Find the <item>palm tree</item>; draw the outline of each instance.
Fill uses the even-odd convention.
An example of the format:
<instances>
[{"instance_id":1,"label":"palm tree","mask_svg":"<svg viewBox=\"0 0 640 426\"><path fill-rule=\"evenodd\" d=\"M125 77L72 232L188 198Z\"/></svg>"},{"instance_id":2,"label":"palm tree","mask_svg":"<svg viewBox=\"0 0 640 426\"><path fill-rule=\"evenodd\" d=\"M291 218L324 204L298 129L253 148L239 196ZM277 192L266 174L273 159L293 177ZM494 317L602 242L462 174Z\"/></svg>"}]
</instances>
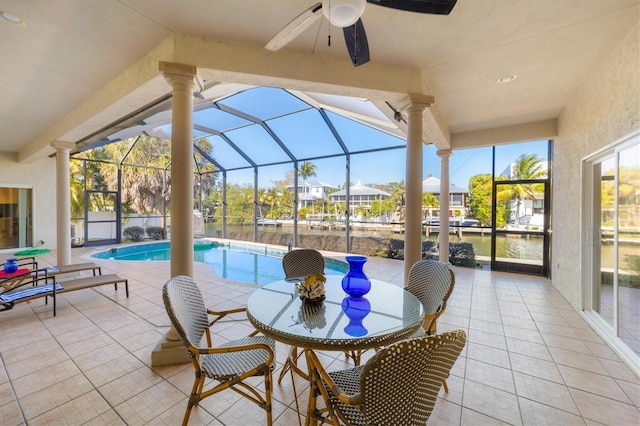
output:
<instances>
[{"instance_id":1,"label":"palm tree","mask_svg":"<svg viewBox=\"0 0 640 426\"><path fill-rule=\"evenodd\" d=\"M440 207L438 206L440 205L439 201L433 193L422 193L422 208L428 212L428 216L431 217L433 216L433 210Z\"/></svg>"},{"instance_id":2,"label":"palm tree","mask_svg":"<svg viewBox=\"0 0 640 426\"><path fill-rule=\"evenodd\" d=\"M312 176L316 176L316 166L312 163L308 161L304 161L300 167L298 173L305 183L306 183L307 178ZM302 193L308 193L309 189L305 184Z\"/></svg>"},{"instance_id":3,"label":"palm tree","mask_svg":"<svg viewBox=\"0 0 640 426\"><path fill-rule=\"evenodd\" d=\"M365 205L359 204L355 209L355 213L361 217L361 219L366 220L366 218L370 215L370 211L369 210Z\"/></svg>"},{"instance_id":4,"label":"palm tree","mask_svg":"<svg viewBox=\"0 0 640 426\"><path fill-rule=\"evenodd\" d=\"M542 166L542 159L535 154L523 154L517 159L512 171L511 180L528 180L541 179L546 177L546 171ZM541 192L540 184L518 183L512 187L516 200L516 213L515 224L519 228L520 208L525 199L535 200L537 195Z\"/></svg>"},{"instance_id":5,"label":"palm tree","mask_svg":"<svg viewBox=\"0 0 640 426\"><path fill-rule=\"evenodd\" d=\"M165 191L163 175L163 168L170 162L170 142L146 136L142 136L135 140L133 147L130 140L108 144L104 149L112 160L118 162L122 161L122 202L128 206L137 213L162 212L164 208L164 197ZM109 189L113 191L118 190L118 182L117 167L110 166L103 170Z\"/></svg>"},{"instance_id":6,"label":"palm tree","mask_svg":"<svg viewBox=\"0 0 640 426\"><path fill-rule=\"evenodd\" d=\"M312 176L316 176L316 166L312 163L308 161L304 161L306 162L303 162L299 169L299 175L303 180L305 183L307 179L308 178Z\"/></svg>"},{"instance_id":7,"label":"palm tree","mask_svg":"<svg viewBox=\"0 0 640 426\"><path fill-rule=\"evenodd\" d=\"M274 187L267 189L266 199L265 197L265 199L266 203L270 206L270 210L268 216L268 217L273 218L274 218L273 211L274 207L277 202L278 198L278 189Z\"/></svg>"}]
</instances>

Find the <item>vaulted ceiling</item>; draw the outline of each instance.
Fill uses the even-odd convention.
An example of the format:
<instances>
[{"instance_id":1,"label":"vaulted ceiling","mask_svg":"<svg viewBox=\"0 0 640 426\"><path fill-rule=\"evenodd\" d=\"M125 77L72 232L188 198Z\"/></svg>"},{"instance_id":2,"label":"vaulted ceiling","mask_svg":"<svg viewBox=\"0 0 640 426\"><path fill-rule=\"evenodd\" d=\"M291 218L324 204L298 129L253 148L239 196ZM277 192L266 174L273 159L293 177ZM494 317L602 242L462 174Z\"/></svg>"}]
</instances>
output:
<instances>
[{"instance_id":1,"label":"vaulted ceiling","mask_svg":"<svg viewBox=\"0 0 640 426\"><path fill-rule=\"evenodd\" d=\"M265 44L292 19L316 3L312 0L91 0L34 1L0 0L0 10L20 16L26 22L18 26L0 18L0 151L15 153L16 161L27 161L54 152L49 143L57 139L84 145L134 124L167 107L171 88L158 71L159 60L194 65L207 88L268 85L296 91L348 96L370 100L393 122L394 110L401 110L410 94L433 95L435 101L424 118L424 141L443 147L461 148L472 145L553 137L560 114L587 80L630 31L638 28L640 4L638 0L576 0L554 1L509 0L459 0L449 16L417 14L368 4L362 17L371 49L371 62L356 68L351 65L339 28L330 28L326 19L320 19L279 52L266 51ZM510 83L499 83L503 76L516 76ZM326 45L329 32L332 36L331 46ZM205 100L215 100L216 93Z\"/></svg>"}]
</instances>

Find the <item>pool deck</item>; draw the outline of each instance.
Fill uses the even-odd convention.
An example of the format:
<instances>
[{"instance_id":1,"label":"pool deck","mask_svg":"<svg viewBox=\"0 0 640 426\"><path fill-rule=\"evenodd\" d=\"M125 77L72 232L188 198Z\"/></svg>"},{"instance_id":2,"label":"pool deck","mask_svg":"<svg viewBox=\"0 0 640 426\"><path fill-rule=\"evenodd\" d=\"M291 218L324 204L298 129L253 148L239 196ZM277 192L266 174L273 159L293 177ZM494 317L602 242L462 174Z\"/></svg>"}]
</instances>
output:
<instances>
[{"instance_id":1,"label":"pool deck","mask_svg":"<svg viewBox=\"0 0 640 426\"><path fill-rule=\"evenodd\" d=\"M42 299L20 304L0 315L0 425L39 424L172 425L181 423L193 379L193 367L189 364L151 368L151 353L170 327L162 301L161 288L170 277L170 262L105 261L88 257L99 248L73 248L72 263L81 263L91 259L103 268L103 273L116 273L129 279L130 297L110 286L59 295L56 318ZM442 390L429 423L449 425L595 424L628 425L640 423L640 381L545 278L456 267L456 285L446 311L439 321L438 332L462 327L468 334L468 343L448 378L449 394ZM265 412L230 391L206 398L192 412L190 425L264 425ZM208 306L215 309L242 307L257 286L220 279L210 265L195 262L194 277L201 287ZM296 425L297 421L290 376L274 386L274 425ZM370 257L364 271L372 278L403 285L403 261ZM251 329L243 323L218 327L213 337L218 343L248 333ZM341 353L321 352L321 360L331 370L347 366ZM36 256L42 267L57 263L54 251ZM278 343L276 378L286 358L287 347ZM307 401L308 383L295 379L302 405ZM343 260L344 254L326 252L326 256Z\"/></svg>"}]
</instances>

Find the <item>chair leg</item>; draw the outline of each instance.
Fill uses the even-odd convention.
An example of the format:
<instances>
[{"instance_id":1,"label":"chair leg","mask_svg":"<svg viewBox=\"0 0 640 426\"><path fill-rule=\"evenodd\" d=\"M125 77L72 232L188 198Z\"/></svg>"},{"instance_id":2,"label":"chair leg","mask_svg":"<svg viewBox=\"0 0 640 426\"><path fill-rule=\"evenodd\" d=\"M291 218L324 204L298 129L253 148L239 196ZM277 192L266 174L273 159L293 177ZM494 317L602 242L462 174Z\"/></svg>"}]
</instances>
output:
<instances>
[{"instance_id":1,"label":"chair leg","mask_svg":"<svg viewBox=\"0 0 640 426\"><path fill-rule=\"evenodd\" d=\"M290 349L289 355L278 378L278 384L281 384L281 382L288 370L297 370L297 363L298 360L303 353L303 351L298 352L298 348L293 345Z\"/></svg>"},{"instance_id":2,"label":"chair leg","mask_svg":"<svg viewBox=\"0 0 640 426\"><path fill-rule=\"evenodd\" d=\"M444 379L442 384L445 392L448 393L449 391L448 385L447 384L446 379Z\"/></svg>"},{"instance_id":3,"label":"chair leg","mask_svg":"<svg viewBox=\"0 0 640 426\"><path fill-rule=\"evenodd\" d=\"M291 370L307 381L309 380L308 374L301 370L298 366L298 361L300 357L304 354L304 351L299 349L298 347L292 346L290 350L288 359L287 359L279 376L278 380L278 384L280 384L287 371Z\"/></svg>"},{"instance_id":4,"label":"chair leg","mask_svg":"<svg viewBox=\"0 0 640 426\"><path fill-rule=\"evenodd\" d=\"M345 356L345 360L347 360L352 359L354 363L354 366L359 366L361 361L361 357L365 350L355 350L351 351L344 351Z\"/></svg>"},{"instance_id":5,"label":"chair leg","mask_svg":"<svg viewBox=\"0 0 640 426\"><path fill-rule=\"evenodd\" d=\"M188 422L192 408L191 406L188 406L183 419L182 426L188 426Z\"/></svg>"},{"instance_id":6,"label":"chair leg","mask_svg":"<svg viewBox=\"0 0 640 426\"><path fill-rule=\"evenodd\" d=\"M196 393L196 387L201 387L194 384L194 389L189 397L189 398L186 411L183 420L182 424L183 426L187 426L191 412L192 408L199 403L200 399L200 397L199 393Z\"/></svg>"},{"instance_id":7,"label":"chair leg","mask_svg":"<svg viewBox=\"0 0 640 426\"><path fill-rule=\"evenodd\" d=\"M293 373L290 363L291 363L290 358L286 358L288 359L286 360L282 370L278 378L278 384L280 384L287 371L291 370L293 375Z\"/></svg>"},{"instance_id":8,"label":"chair leg","mask_svg":"<svg viewBox=\"0 0 640 426\"><path fill-rule=\"evenodd\" d=\"M273 378L272 374L271 369L267 367L267 371L264 375L265 379L265 393L266 405L265 409L267 413L267 425L270 426L273 424L272 413L272 396Z\"/></svg>"},{"instance_id":9,"label":"chair leg","mask_svg":"<svg viewBox=\"0 0 640 426\"><path fill-rule=\"evenodd\" d=\"M296 408L298 418L298 422L299 426L303 426L302 425L300 410L299 403L297 395L297 391L295 382L294 371L292 368L289 368L290 376L291 376L292 386Z\"/></svg>"}]
</instances>

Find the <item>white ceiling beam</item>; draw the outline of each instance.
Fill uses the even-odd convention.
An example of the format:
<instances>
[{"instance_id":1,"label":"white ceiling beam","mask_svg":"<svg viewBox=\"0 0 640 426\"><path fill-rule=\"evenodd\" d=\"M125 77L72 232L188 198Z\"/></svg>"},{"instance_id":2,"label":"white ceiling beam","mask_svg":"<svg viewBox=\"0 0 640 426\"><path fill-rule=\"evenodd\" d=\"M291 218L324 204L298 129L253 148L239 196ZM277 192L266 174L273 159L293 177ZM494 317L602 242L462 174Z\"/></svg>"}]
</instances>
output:
<instances>
[{"instance_id":1,"label":"white ceiling beam","mask_svg":"<svg viewBox=\"0 0 640 426\"><path fill-rule=\"evenodd\" d=\"M455 150L521 142L550 139L554 139L558 134L558 123L557 119L550 119L541 121L526 123L522 124L451 134L451 147Z\"/></svg>"}]
</instances>

